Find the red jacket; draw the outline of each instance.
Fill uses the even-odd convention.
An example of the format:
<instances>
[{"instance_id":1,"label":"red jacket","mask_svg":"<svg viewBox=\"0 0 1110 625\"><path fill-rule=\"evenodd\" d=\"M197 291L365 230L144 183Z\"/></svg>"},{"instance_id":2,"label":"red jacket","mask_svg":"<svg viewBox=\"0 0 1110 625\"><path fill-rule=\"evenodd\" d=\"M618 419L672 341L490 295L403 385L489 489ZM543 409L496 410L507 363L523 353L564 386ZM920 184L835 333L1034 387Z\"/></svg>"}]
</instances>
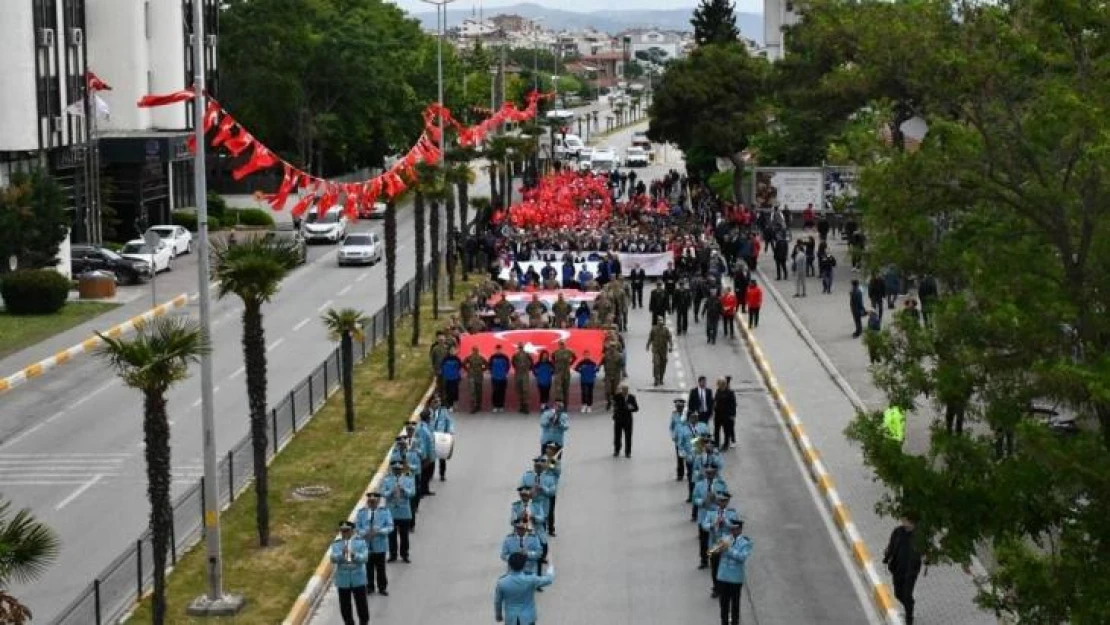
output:
<instances>
[{"instance_id":1,"label":"red jacket","mask_svg":"<svg viewBox=\"0 0 1110 625\"><path fill-rule=\"evenodd\" d=\"M734 292L728 292L720 297L720 301L722 308L722 314L727 317L731 317L735 315L738 308L738 299Z\"/></svg>"},{"instance_id":2,"label":"red jacket","mask_svg":"<svg viewBox=\"0 0 1110 625\"><path fill-rule=\"evenodd\" d=\"M750 285L746 292L746 307L750 309L757 309L761 308L763 297L762 291L758 285Z\"/></svg>"},{"instance_id":3,"label":"red jacket","mask_svg":"<svg viewBox=\"0 0 1110 625\"><path fill-rule=\"evenodd\" d=\"M757 237L753 236L752 239L752 258L758 259L761 249L761 243Z\"/></svg>"}]
</instances>

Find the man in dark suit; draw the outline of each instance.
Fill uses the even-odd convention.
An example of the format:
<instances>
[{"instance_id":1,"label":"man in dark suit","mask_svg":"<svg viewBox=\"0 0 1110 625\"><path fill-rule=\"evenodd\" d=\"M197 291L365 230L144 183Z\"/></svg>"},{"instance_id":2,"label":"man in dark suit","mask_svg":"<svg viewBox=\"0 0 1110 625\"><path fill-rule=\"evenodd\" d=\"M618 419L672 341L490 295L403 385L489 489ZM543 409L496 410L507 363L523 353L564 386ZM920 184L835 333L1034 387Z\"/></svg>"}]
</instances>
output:
<instances>
[{"instance_id":1,"label":"man in dark suit","mask_svg":"<svg viewBox=\"0 0 1110 625\"><path fill-rule=\"evenodd\" d=\"M613 457L617 457L622 449L622 437L623 439L623 448L626 458L631 457L632 441L633 416L639 409L635 395L629 394L627 385L622 384L613 399L614 443Z\"/></svg>"},{"instance_id":2,"label":"man in dark suit","mask_svg":"<svg viewBox=\"0 0 1110 625\"><path fill-rule=\"evenodd\" d=\"M652 325L654 326L656 322L665 318L669 308L669 299L665 291L661 282L656 282L655 287L650 294L648 307L652 317Z\"/></svg>"},{"instance_id":3,"label":"man in dark suit","mask_svg":"<svg viewBox=\"0 0 1110 625\"><path fill-rule=\"evenodd\" d=\"M705 376L699 376L696 387L689 392L687 403L688 414L693 415L697 415L699 422L707 423L713 411L714 403L713 391L707 387Z\"/></svg>"},{"instance_id":4,"label":"man in dark suit","mask_svg":"<svg viewBox=\"0 0 1110 625\"><path fill-rule=\"evenodd\" d=\"M642 308L644 304L643 301L643 294L646 277L646 271L637 263L631 272L630 279L632 294L632 308Z\"/></svg>"}]
</instances>

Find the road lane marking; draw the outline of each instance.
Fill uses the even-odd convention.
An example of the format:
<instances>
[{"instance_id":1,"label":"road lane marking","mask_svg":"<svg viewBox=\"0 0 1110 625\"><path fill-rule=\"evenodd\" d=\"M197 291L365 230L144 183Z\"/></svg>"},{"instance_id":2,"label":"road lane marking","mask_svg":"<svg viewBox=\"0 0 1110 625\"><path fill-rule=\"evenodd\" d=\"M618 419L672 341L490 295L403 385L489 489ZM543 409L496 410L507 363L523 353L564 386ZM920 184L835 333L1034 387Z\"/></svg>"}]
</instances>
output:
<instances>
[{"instance_id":1,"label":"road lane marking","mask_svg":"<svg viewBox=\"0 0 1110 625\"><path fill-rule=\"evenodd\" d=\"M55 506L55 510L59 511L75 500L83 494L102 479L105 475L101 474L96 474L86 482L75 490L68 496Z\"/></svg>"},{"instance_id":2,"label":"road lane marking","mask_svg":"<svg viewBox=\"0 0 1110 625\"><path fill-rule=\"evenodd\" d=\"M229 379L233 379L241 375L245 372L245 367L240 366L242 367L240 367L230 374Z\"/></svg>"},{"instance_id":3,"label":"road lane marking","mask_svg":"<svg viewBox=\"0 0 1110 625\"><path fill-rule=\"evenodd\" d=\"M283 337L277 339L268 346L267 346L266 350L268 353L283 343L285 339Z\"/></svg>"},{"instance_id":4,"label":"road lane marking","mask_svg":"<svg viewBox=\"0 0 1110 625\"><path fill-rule=\"evenodd\" d=\"M356 282L360 282L367 278L370 274L366 272L365 272L361 274L356 278Z\"/></svg>"},{"instance_id":5,"label":"road lane marking","mask_svg":"<svg viewBox=\"0 0 1110 625\"><path fill-rule=\"evenodd\" d=\"M59 454L41 453L0 453L0 458L127 458L132 454L124 453L102 453L90 452L88 453L63 453Z\"/></svg>"},{"instance_id":6,"label":"road lane marking","mask_svg":"<svg viewBox=\"0 0 1110 625\"><path fill-rule=\"evenodd\" d=\"M293 331L298 331L310 322L310 318L306 317L295 325L292 327Z\"/></svg>"},{"instance_id":7,"label":"road lane marking","mask_svg":"<svg viewBox=\"0 0 1110 625\"><path fill-rule=\"evenodd\" d=\"M0 448L9 446L17 443L38 430L45 426L47 422L42 422L31 427L3 443Z\"/></svg>"},{"instance_id":8,"label":"road lane marking","mask_svg":"<svg viewBox=\"0 0 1110 625\"><path fill-rule=\"evenodd\" d=\"M322 312L331 306L333 302L332 300L327 300L318 307L317 310L318 312Z\"/></svg>"},{"instance_id":9,"label":"road lane marking","mask_svg":"<svg viewBox=\"0 0 1110 625\"><path fill-rule=\"evenodd\" d=\"M66 408L66 411L74 409L104 391L118 384L118 379L114 378L91 392L85 395Z\"/></svg>"},{"instance_id":10,"label":"road lane marking","mask_svg":"<svg viewBox=\"0 0 1110 625\"><path fill-rule=\"evenodd\" d=\"M202 399L198 398L192 403L191 408L195 408L200 406L202 402Z\"/></svg>"},{"instance_id":11,"label":"road lane marking","mask_svg":"<svg viewBox=\"0 0 1110 625\"><path fill-rule=\"evenodd\" d=\"M352 285L347 285L337 293L339 297L345 296L348 292L349 293L352 288Z\"/></svg>"}]
</instances>

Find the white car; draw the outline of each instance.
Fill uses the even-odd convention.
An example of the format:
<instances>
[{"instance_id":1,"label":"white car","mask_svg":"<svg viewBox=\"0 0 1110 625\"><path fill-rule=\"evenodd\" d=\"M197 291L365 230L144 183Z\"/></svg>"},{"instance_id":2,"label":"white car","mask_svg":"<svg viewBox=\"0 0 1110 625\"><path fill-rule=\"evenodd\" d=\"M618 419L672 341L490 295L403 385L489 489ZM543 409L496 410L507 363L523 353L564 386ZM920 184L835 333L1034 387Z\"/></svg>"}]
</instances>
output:
<instances>
[{"instance_id":1,"label":"white car","mask_svg":"<svg viewBox=\"0 0 1110 625\"><path fill-rule=\"evenodd\" d=\"M608 148L602 149L595 149L589 159L590 165L590 169L596 173L608 173L619 166L619 161L614 151Z\"/></svg>"},{"instance_id":2,"label":"white car","mask_svg":"<svg viewBox=\"0 0 1110 625\"><path fill-rule=\"evenodd\" d=\"M348 227L347 218L343 215L341 210L336 209L330 211L320 218L316 212L310 212L302 224L302 237L310 244L315 242L338 243L347 235Z\"/></svg>"},{"instance_id":3,"label":"white car","mask_svg":"<svg viewBox=\"0 0 1110 625\"><path fill-rule=\"evenodd\" d=\"M384 219L387 212L387 204L384 202L374 202L371 206L360 211L359 218L378 219Z\"/></svg>"},{"instance_id":4,"label":"white car","mask_svg":"<svg viewBox=\"0 0 1110 625\"><path fill-rule=\"evenodd\" d=\"M342 242L338 251L338 266L353 265L374 265L382 260L384 251L382 242L377 233L371 232L360 232L347 235Z\"/></svg>"},{"instance_id":5,"label":"white car","mask_svg":"<svg viewBox=\"0 0 1110 625\"><path fill-rule=\"evenodd\" d=\"M192 249L192 235L190 231L184 227L172 225L156 225L149 228L147 232L154 232L168 245L169 245L174 256L191 253Z\"/></svg>"},{"instance_id":6,"label":"white car","mask_svg":"<svg viewBox=\"0 0 1110 625\"><path fill-rule=\"evenodd\" d=\"M123 246L119 253L122 257L132 260L144 261L151 267L154 273L172 270L173 248L164 241L160 241L156 249L152 250L142 239L136 239L128 242Z\"/></svg>"},{"instance_id":7,"label":"white car","mask_svg":"<svg viewBox=\"0 0 1110 625\"><path fill-rule=\"evenodd\" d=\"M650 164L650 159L647 153L643 148L633 146L626 149L624 163L628 167L646 167Z\"/></svg>"}]
</instances>

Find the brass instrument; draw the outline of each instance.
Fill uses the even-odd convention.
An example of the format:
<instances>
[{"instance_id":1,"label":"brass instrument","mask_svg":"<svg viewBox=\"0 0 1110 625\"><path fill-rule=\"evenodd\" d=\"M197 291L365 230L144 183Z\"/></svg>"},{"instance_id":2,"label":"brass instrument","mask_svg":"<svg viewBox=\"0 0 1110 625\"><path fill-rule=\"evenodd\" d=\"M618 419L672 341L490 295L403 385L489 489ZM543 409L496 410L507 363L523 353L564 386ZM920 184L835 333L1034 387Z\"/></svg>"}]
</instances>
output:
<instances>
[{"instance_id":1,"label":"brass instrument","mask_svg":"<svg viewBox=\"0 0 1110 625\"><path fill-rule=\"evenodd\" d=\"M532 533L534 530L534 526L530 509L530 504L526 504L522 513L521 518L525 526L528 533Z\"/></svg>"},{"instance_id":2,"label":"brass instrument","mask_svg":"<svg viewBox=\"0 0 1110 625\"><path fill-rule=\"evenodd\" d=\"M352 540L348 539L344 541L343 559L342 557L344 563L349 564L353 562L353 554L351 548L351 541Z\"/></svg>"},{"instance_id":3,"label":"brass instrument","mask_svg":"<svg viewBox=\"0 0 1110 625\"><path fill-rule=\"evenodd\" d=\"M729 538L723 538L718 542L707 550L707 557L712 557L720 554L728 550L731 545Z\"/></svg>"}]
</instances>

